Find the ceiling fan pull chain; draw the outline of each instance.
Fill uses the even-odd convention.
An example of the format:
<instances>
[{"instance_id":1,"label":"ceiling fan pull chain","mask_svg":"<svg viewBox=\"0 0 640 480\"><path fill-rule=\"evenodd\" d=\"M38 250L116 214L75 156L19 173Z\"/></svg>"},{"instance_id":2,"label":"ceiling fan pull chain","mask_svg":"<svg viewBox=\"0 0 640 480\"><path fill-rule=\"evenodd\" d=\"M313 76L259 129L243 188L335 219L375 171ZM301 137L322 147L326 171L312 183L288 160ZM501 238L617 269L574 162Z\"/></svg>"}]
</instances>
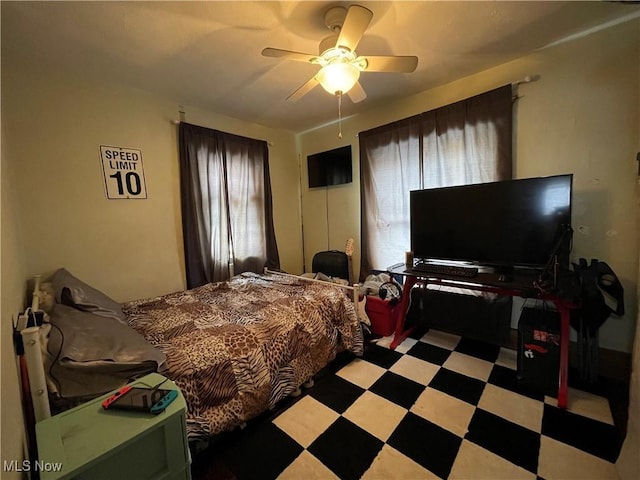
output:
<instances>
[{"instance_id":1,"label":"ceiling fan pull chain","mask_svg":"<svg viewBox=\"0 0 640 480\"><path fill-rule=\"evenodd\" d=\"M338 138L342 139L341 119L341 106L342 92L338 92L338 105L339 125L339 131Z\"/></svg>"}]
</instances>

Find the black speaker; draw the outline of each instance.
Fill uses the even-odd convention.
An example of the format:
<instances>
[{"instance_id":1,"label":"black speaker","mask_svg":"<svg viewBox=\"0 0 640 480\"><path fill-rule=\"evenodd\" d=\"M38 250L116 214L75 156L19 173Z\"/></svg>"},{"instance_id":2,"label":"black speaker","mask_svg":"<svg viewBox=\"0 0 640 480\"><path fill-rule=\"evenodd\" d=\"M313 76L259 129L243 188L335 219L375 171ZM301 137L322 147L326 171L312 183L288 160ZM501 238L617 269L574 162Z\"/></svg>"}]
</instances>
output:
<instances>
[{"instance_id":1,"label":"black speaker","mask_svg":"<svg viewBox=\"0 0 640 480\"><path fill-rule=\"evenodd\" d=\"M520 316L518 327L517 377L519 385L535 392L551 396L557 398L560 356L560 317L557 311L532 308L524 308Z\"/></svg>"}]
</instances>

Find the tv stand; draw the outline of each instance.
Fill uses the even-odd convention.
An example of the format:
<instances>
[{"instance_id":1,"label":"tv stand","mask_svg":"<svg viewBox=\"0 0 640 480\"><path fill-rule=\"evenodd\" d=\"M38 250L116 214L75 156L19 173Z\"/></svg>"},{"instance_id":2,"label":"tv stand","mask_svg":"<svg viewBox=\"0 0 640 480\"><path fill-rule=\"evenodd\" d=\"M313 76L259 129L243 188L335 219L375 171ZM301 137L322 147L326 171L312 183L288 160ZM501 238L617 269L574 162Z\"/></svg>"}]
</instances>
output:
<instances>
[{"instance_id":1,"label":"tv stand","mask_svg":"<svg viewBox=\"0 0 640 480\"><path fill-rule=\"evenodd\" d=\"M440 275L433 273L425 273L407 268L403 265L388 270L388 274L404 276L404 282L402 295L399 306L395 309L396 319L396 326L393 339L389 348L394 349L411 334L415 327L405 328L405 320L411 297L411 290L417 283L456 287L494 293L500 295L539 299L552 302L559 313L561 322L560 335L560 363L558 383L558 407L563 409L567 407L570 326L570 311L579 308L579 290L574 276L558 274L557 284L553 290L541 289L538 284L539 272L534 270L523 270L511 269L510 278L500 268L487 273L482 268L474 278L464 278L448 275Z\"/></svg>"}]
</instances>

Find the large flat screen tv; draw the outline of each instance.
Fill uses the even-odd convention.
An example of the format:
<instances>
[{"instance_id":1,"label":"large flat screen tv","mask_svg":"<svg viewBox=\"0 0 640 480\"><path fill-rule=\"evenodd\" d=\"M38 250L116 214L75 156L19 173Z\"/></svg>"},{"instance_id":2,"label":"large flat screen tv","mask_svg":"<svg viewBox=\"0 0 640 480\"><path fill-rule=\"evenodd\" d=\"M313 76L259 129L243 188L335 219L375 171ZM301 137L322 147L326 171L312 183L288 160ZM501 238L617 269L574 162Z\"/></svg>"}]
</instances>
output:
<instances>
[{"instance_id":1,"label":"large flat screen tv","mask_svg":"<svg viewBox=\"0 0 640 480\"><path fill-rule=\"evenodd\" d=\"M330 185L336 185L350 183L352 182L352 156L351 145L345 146L307 156L309 188L322 187Z\"/></svg>"},{"instance_id":2,"label":"large flat screen tv","mask_svg":"<svg viewBox=\"0 0 640 480\"><path fill-rule=\"evenodd\" d=\"M410 191L410 224L411 248L416 258L427 260L463 262L489 266L508 267L544 268L556 253L561 265L568 267L571 233L572 174L522 179Z\"/></svg>"}]
</instances>

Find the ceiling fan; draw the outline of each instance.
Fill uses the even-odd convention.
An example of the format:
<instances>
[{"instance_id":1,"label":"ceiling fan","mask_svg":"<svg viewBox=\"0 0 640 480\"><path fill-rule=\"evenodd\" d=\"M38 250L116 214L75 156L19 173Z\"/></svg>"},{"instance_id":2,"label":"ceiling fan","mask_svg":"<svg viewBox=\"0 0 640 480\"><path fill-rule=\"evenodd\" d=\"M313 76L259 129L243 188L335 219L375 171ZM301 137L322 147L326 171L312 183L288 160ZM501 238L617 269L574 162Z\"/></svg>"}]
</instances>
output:
<instances>
[{"instance_id":1,"label":"ceiling fan","mask_svg":"<svg viewBox=\"0 0 640 480\"><path fill-rule=\"evenodd\" d=\"M325 24L333 33L320 42L318 55L274 48L266 48L261 51L263 56L316 64L321 67L318 73L289 96L287 100L295 101L308 93L319 84L329 93L341 96L346 93L354 103L366 99L366 93L358 81L361 72L390 72L411 73L416 69L418 61L417 56L358 56L355 50L374 14L368 9L358 5L352 5L347 9L341 6L335 6L328 9L324 17Z\"/></svg>"}]
</instances>

